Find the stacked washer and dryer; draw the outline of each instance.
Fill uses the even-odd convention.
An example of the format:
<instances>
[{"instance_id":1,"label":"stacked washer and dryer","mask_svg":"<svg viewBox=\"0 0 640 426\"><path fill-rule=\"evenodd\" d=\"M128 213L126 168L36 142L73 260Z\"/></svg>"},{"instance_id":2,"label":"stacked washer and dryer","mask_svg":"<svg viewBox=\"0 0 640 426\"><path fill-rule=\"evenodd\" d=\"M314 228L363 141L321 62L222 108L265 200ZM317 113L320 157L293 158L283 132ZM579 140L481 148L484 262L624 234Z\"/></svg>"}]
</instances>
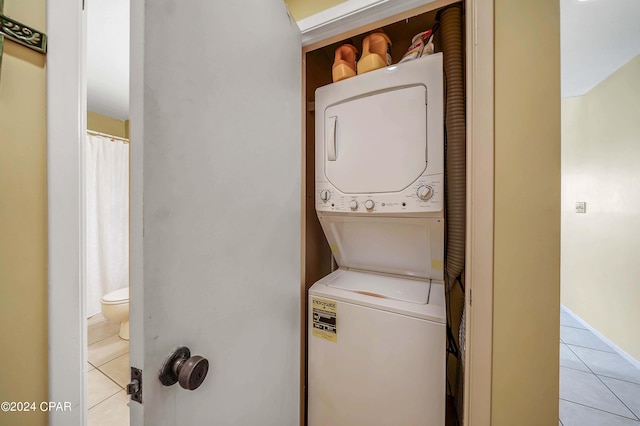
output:
<instances>
[{"instance_id":1,"label":"stacked washer and dryer","mask_svg":"<svg viewBox=\"0 0 640 426\"><path fill-rule=\"evenodd\" d=\"M446 318L444 284L444 150L442 53L438 53L318 88L316 92L316 146L315 151L316 211L338 267L309 289L308 378L308 422L309 426L402 425L442 426L445 422L446 370Z\"/></svg>"}]
</instances>

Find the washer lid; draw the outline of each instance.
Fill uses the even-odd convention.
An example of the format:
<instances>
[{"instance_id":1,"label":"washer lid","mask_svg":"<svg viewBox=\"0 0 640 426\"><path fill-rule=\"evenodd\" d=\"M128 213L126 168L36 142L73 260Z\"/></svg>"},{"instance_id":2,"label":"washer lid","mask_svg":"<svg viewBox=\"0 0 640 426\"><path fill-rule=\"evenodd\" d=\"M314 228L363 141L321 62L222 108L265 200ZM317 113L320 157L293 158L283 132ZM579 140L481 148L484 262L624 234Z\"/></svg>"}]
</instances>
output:
<instances>
[{"instance_id":1,"label":"washer lid","mask_svg":"<svg viewBox=\"0 0 640 426\"><path fill-rule=\"evenodd\" d=\"M349 214L317 212L320 222L338 266L354 270L369 271L417 278L444 279L444 218L430 218L362 216L351 216Z\"/></svg>"},{"instance_id":2,"label":"washer lid","mask_svg":"<svg viewBox=\"0 0 640 426\"><path fill-rule=\"evenodd\" d=\"M446 320L444 286L440 283L434 283L430 281L422 281L398 277L347 270L341 268L324 277L313 285L309 291L310 297L320 297L413 317L444 324Z\"/></svg>"},{"instance_id":3,"label":"washer lid","mask_svg":"<svg viewBox=\"0 0 640 426\"><path fill-rule=\"evenodd\" d=\"M330 287L347 290L360 294L386 299L390 299L419 304L426 304L429 300L430 283L427 281L420 281L416 280L391 277L383 275L371 274L353 271L348 271L337 276L326 285Z\"/></svg>"},{"instance_id":4,"label":"washer lid","mask_svg":"<svg viewBox=\"0 0 640 426\"><path fill-rule=\"evenodd\" d=\"M114 291L107 294L103 296L102 301L106 303L120 303L129 301L129 287L125 287Z\"/></svg>"}]
</instances>

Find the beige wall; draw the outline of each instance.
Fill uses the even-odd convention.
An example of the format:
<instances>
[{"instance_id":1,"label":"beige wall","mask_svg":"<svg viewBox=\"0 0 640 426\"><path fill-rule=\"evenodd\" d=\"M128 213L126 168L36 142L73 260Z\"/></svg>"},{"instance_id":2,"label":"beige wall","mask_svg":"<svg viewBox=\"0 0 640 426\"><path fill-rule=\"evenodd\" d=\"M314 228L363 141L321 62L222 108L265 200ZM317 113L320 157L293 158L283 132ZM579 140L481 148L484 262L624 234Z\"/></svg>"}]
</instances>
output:
<instances>
[{"instance_id":1,"label":"beige wall","mask_svg":"<svg viewBox=\"0 0 640 426\"><path fill-rule=\"evenodd\" d=\"M46 150L46 96L45 57L5 39L0 78L0 339L0 401L47 401L48 374L47 361L47 247ZM45 0L5 1L4 13L13 18L45 31ZM39 411L28 413L0 413L0 425L34 426L47 424L47 415Z\"/></svg>"},{"instance_id":2,"label":"beige wall","mask_svg":"<svg viewBox=\"0 0 640 426\"><path fill-rule=\"evenodd\" d=\"M492 411L492 426L558 425L559 371L560 222L560 41L559 2L555 0L495 0L495 146L494 281Z\"/></svg>"},{"instance_id":3,"label":"beige wall","mask_svg":"<svg viewBox=\"0 0 640 426\"><path fill-rule=\"evenodd\" d=\"M324 0L320 1L310 0L285 0L289 8L291 14L294 19L299 20L303 19L314 14L322 11L341 3L345 2L347 0Z\"/></svg>"},{"instance_id":4,"label":"beige wall","mask_svg":"<svg viewBox=\"0 0 640 426\"><path fill-rule=\"evenodd\" d=\"M124 121L94 112L88 111L87 116L87 129L114 136L125 138L129 138L129 120Z\"/></svg>"},{"instance_id":5,"label":"beige wall","mask_svg":"<svg viewBox=\"0 0 640 426\"><path fill-rule=\"evenodd\" d=\"M640 172L638 165L640 153L640 55L638 55L582 97L563 99L562 104L562 303L635 359L640 361L640 334L637 329L640 319L640 263L637 258L640 251ZM587 202L586 214L575 214L575 204L578 200Z\"/></svg>"}]
</instances>

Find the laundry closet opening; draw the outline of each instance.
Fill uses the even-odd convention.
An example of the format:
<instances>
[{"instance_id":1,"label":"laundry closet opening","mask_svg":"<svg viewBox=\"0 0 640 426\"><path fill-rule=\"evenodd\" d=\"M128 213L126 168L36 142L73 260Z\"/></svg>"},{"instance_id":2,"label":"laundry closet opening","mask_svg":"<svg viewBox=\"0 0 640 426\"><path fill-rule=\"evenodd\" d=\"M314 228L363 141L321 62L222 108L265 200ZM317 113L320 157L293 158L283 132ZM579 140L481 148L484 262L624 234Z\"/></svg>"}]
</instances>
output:
<instances>
[{"instance_id":1,"label":"laundry closet opening","mask_svg":"<svg viewBox=\"0 0 640 426\"><path fill-rule=\"evenodd\" d=\"M446 355L446 379L441 388L442 395L446 395L446 425L462 424L463 415L464 375L464 277L466 218L466 142L465 69L464 4L460 2L444 2L438 1L307 47L303 49L304 136L304 145L303 262L303 287L301 304L302 338L301 386L302 424L315 424L308 418L309 402L309 341L318 338L309 332L309 290L316 282L341 269L348 263L333 237L327 238L325 232L333 233L344 240L349 239L336 228L354 220L357 227L363 235L378 229L377 221L390 230L380 237L364 238L350 247L355 254L367 249L367 243L373 241L383 245L387 235L399 241L390 244L402 244L402 238L406 238L411 247L421 247L419 242L410 242L422 228L407 221L421 221L409 210L402 214L403 204L398 205L400 219L396 217L391 225L375 213L379 210L364 208L360 195L346 194L344 199L353 201L351 211L358 219L349 218L337 220L323 230L316 210L321 188L316 187L316 148L317 120L325 120L325 112L317 110L316 89L333 83L332 70L336 50L348 42L360 51L366 36L380 29L390 38L391 71L398 64L415 40L415 35L434 28L435 55L441 54L443 67L442 78L442 119L438 122L426 117L427 126L442 126L442 137L444 177L441 216L433 216L428 220L443 221L442 237L428 225L427 238L431 251L425 248L425 272L422 277L420 270L407 278L430 281L432 273L443 286L445 295L443 303L446 319L441 346ZM361 289L355 284L349 284L360 296L378 298L386 295L370 291L366 285ZM443 259L432 253L437 241L442 241ZM414 192L423 186L417 180L404 190ZM370 198L375 199L375 189L371 192L363 181L356 184L371 194ZM387 279L386 270L382 267L376 278ZM339 340L341 316L339 311L336 318ZM377 115L371 125L380 126L381 117ZM376 178L376 173L370 171L363 175ZM360 75L350 77L355 85ZM331 308L321 308L331 317ZM407 161L405 157L399 156L395 161ZM422 57L406 63L430 59ZM389 140L389 144L402 143L397 140ZM361 167L367 167L367 161L361 161ZM404 258L417 254L403 253ZM371 72L384 73L385 69ZM388 363L395 363L392 356ZM427 156L426 162L434 160Z\"/></svg>"}]
</instances>

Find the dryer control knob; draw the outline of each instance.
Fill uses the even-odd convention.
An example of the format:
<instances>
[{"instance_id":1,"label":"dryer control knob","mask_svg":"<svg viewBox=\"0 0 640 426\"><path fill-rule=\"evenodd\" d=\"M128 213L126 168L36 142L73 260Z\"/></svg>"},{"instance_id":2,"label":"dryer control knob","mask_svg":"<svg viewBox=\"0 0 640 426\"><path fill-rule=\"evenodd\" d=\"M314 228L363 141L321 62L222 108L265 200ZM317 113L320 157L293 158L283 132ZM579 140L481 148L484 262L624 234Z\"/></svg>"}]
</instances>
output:
<instances>
[{"instance_id":1,"label":"dryer control knob","mask_svg":"<svg viewBox=\"0 0 640 426\"><path fill-rule=\"evenodd\" d=\"M330 192L327 190L323 190L320 192L320 196L321 200L325 202L329 200L331 196Z\"/></svg>"},{"instance_id":2,"label":"dryer control knob","mask_svg":"<svg viewBox=\"0 0 640 426\"><path fill-rule=\"evenodd\" d=\"M349 205L352 211L353 210L357 210L358 206L358 204L357 200L352 200Z\"/></svg>"},{"instance_id":3,"label":"dryer control knob","mask_svg":"<svg viewBox=\"0 0 640 426\"><path fill-rule=\"evenodd\" d=\"M424 186L420 186L417 190L417 195L421 200L426 201L430 199L433 195L434 193L433 189L429 186L423 185Z\"/></svg>"},{"instance_id":4,"label":"dryer control knob","mask_svg":"<svg viewBox=\"0 0 640 426\"><path fill-rule=\"evenodd\" d=\"M365 202L365 206L367 210L371 210L373 209L375 204L373 200L368 200Z\"/></svg>"}]
</instances>

